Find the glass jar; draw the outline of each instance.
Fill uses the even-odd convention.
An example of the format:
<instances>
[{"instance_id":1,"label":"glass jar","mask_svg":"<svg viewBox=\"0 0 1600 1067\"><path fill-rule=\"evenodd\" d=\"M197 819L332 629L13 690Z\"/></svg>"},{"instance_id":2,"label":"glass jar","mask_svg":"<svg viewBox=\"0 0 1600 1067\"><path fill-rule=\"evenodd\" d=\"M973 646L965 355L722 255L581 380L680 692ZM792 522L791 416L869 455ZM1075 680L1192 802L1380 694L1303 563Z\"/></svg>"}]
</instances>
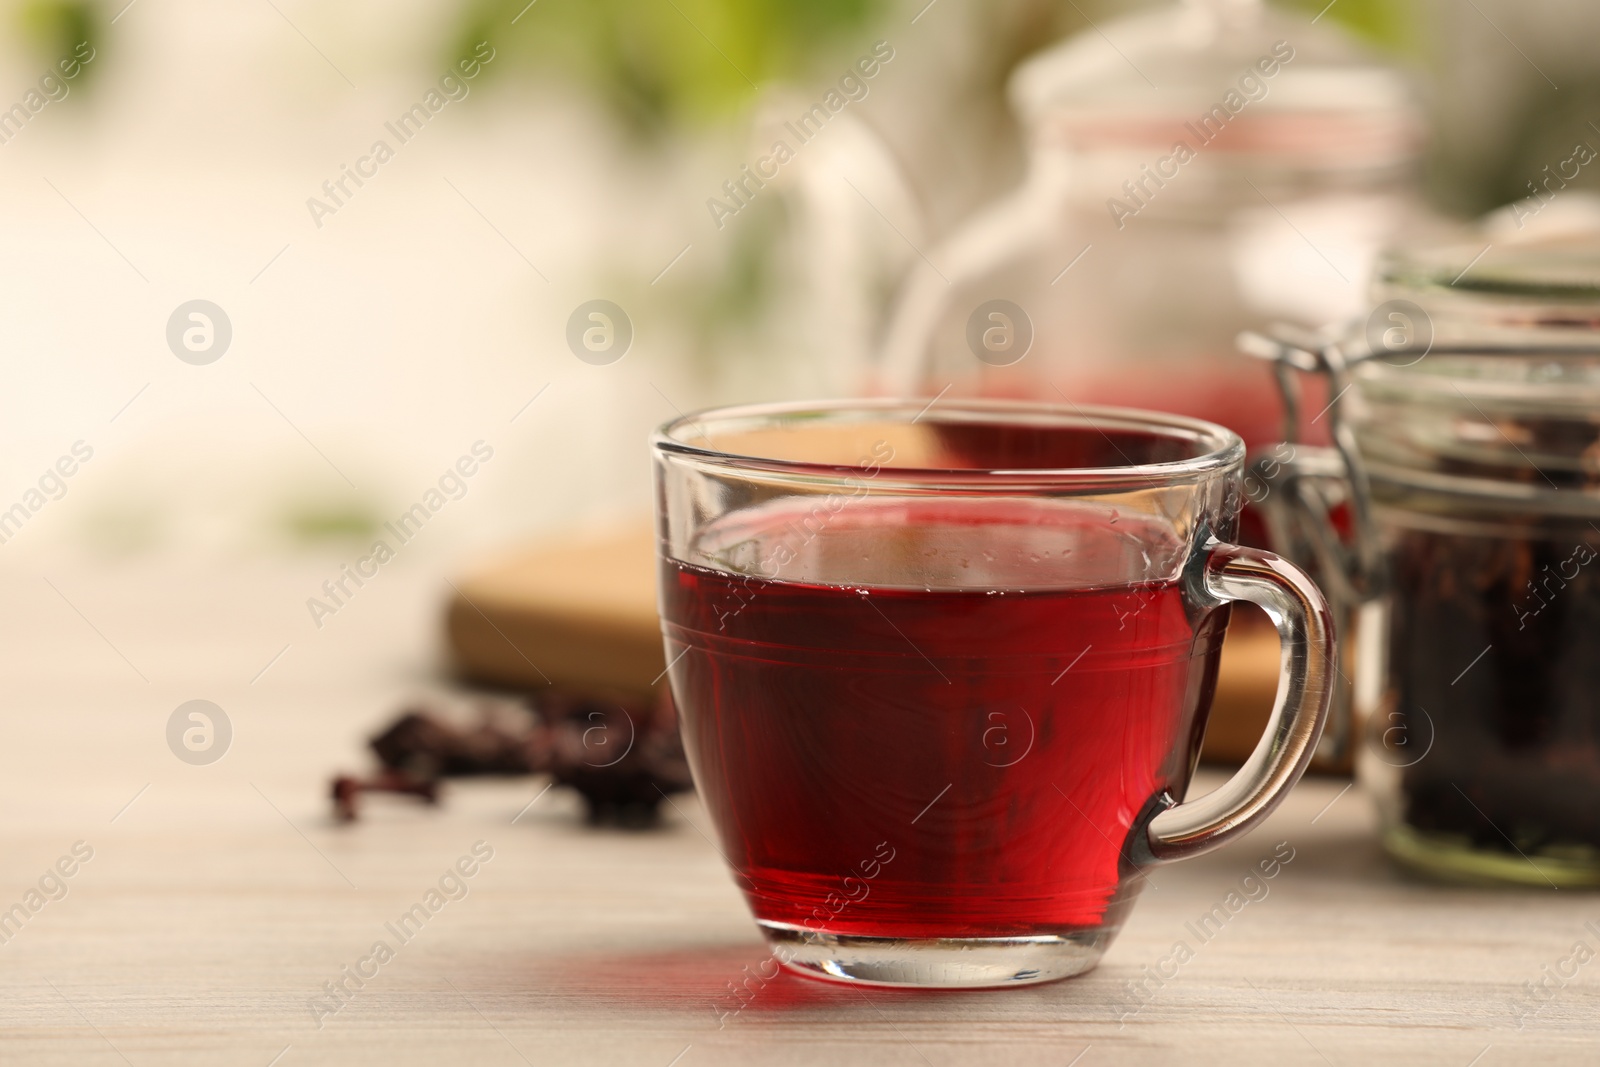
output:
<instances>
[{"instance_id":1,"label":"glass jar","mask_svg":"<svg viewBox=\"0 0 1600 1067\"><path fill-rule=\"evenodd\" d=\"M1406 865L1446 877L1555 886L1600 885L1600 235L1580 234L1486 246L1483 239L1391 256L1382 269L1375 310L1360 327L1321 341L1252 339L1256 353L1330 378L1334 447L1286 446L1255 468L1276 536L1288 553L1312 559L1355 624L1342 640L1343 666L1359 732L1358 775L1380 804L1385 849Z\"/></svg>"},{"instance_id":2,"label":"glass jar","mask_svg":"<svg viewBox=\"0 0 1600 1067\"><path fill-rule=\"evenodd\" d=\"M1238 331L1276 321L1319 324L1359 313L1379 252L1409 215L1422 127L1407 82L1330 26L1250 0L1187 0L1105 24L1046 50L1019 67L1010 82L1011 103L1026 134L1029 167L1021 186L926 251L901 291L883 349L883 387L897 395L978 395L1134 406L1184 414L1228 425L1253 445L1277 441L1279 408L1271 378L1234 348Z\"/></svg>"}]
</instances>

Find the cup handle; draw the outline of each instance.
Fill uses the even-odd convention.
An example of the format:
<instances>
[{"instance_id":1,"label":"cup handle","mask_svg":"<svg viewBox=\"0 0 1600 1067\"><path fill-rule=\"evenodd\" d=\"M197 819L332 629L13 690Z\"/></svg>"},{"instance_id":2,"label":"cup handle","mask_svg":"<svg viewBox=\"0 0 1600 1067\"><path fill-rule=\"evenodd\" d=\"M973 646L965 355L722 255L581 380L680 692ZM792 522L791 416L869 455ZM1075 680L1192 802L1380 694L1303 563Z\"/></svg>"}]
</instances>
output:
<instances>
[{"instance_id":1,"label":"cup handle","mask_svg":"<svg viewBox=\"0 0 1600 1067\"><path fill-rule=\"evenodd\" d=\"M1153 817L1146 830L1149 857L1156 862L1171 862L1205 853L1251 831L1277 807L1301 776L1313 754L1329 711L1337 652L1329 607L1322 594L1304 571L1272 553L1213 541L1204 551L1192 590L1201 609L1246 600L1265 609L1279 633L1281 648L1280 675L1275 704L1264 735L1240 770L1218 789L1197 800L1180 804Z\"/></svg>"}]
</instances>

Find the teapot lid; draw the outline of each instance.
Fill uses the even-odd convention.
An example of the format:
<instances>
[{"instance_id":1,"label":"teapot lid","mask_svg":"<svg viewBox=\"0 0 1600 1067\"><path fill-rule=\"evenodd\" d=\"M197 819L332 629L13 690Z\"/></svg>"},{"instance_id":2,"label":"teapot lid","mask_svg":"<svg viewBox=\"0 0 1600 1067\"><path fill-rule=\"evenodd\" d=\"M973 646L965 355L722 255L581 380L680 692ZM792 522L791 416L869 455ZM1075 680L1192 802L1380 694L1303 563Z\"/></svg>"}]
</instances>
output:
<instances>
[{"instance_id":1,"label":"teapot lid","mask_svg":"<svg viewBox=\"0 0 1600 1067\"><path fill-rule=\"evenodd\" d=\"M1389 165L1414 160L1420 149L1422 124L1409 82L1331 26L1266 7L1260 0L1183 0L1179 4L1144 12L1093 27L1024 62L1013 75L1009 87L1013 106L1036 139L1075 151L1171 149L1179 141L1232 155L1276 156L1342 167Z\"/></svg>"}]
</instances>

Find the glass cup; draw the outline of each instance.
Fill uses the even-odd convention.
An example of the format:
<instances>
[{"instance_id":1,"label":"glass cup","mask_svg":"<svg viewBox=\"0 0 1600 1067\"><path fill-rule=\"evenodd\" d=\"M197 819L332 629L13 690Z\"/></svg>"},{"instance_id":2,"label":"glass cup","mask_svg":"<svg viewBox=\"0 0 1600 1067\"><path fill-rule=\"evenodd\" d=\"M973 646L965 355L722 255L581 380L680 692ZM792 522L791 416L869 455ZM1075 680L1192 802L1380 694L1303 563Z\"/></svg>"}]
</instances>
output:
<instances>
[{"instance_id":1,"label":"glass cup","mask_svg":"<svg viewBox=\"0 0 1600 1067\"><path fill-rule=\"evenodd\" d=\"M1090 970L1118 932L1150 866L1207 852L1251 830L1278 804L1308 763L1326 716L1335 651L1325 600L1304 573L1275 555L1230 544L1239 511L1243 443L1229 429L1187 418L1126 410L996 402L854 401L723 409L673 421L653 437L660 558L660 606L671 684L690 765L724 853L777 960L808 976L888 986L983 987L1050 981ZM1256 602L1274 619L1284 648L1279 693L1265 736L1237 775L1206 797L1184 803L1214 690L1222 639L1233 600Z\"/></svg>"}]
</instances>

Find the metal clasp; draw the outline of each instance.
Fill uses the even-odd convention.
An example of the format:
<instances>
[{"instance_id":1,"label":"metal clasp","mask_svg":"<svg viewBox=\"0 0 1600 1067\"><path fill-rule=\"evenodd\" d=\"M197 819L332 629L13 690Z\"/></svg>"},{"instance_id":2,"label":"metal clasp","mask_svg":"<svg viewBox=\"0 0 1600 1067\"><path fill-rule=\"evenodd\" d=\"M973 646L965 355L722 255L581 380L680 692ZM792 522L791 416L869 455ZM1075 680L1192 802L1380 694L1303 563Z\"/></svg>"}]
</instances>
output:
<instances>
[{"instance_id":1,"label":"metal clasp","mask_svg":"<svg viewBox=\"0 0 1600 1067\"><path fill-rule=\"evenodd\" d=\"M1379 598L1386 587L1386 566L1373 517L1370 482L1346 414L1347 395L1353 386L1352 366L1374 355L1352 330L1313 334L1287 327L1276 327L1269 333L1245 332L1238 337L1239 350L1271 363L1285 409L1284 442L1251 454L1245 495L1260 508L1273 549L1307 570L1322 587L1333 609L1344 663L1354 662L1354 623L1363 606ZM1341 670L1318 758L1338 765L1350 755L1354 739L1354 685ZM1302 419L1303 398L1297 374L1320 374L1328 380L1329 404L1306 424ZM1311 445L1301 439L1307 427L1327 419L1331 446Z\"/></svg>"}]
</instances>

